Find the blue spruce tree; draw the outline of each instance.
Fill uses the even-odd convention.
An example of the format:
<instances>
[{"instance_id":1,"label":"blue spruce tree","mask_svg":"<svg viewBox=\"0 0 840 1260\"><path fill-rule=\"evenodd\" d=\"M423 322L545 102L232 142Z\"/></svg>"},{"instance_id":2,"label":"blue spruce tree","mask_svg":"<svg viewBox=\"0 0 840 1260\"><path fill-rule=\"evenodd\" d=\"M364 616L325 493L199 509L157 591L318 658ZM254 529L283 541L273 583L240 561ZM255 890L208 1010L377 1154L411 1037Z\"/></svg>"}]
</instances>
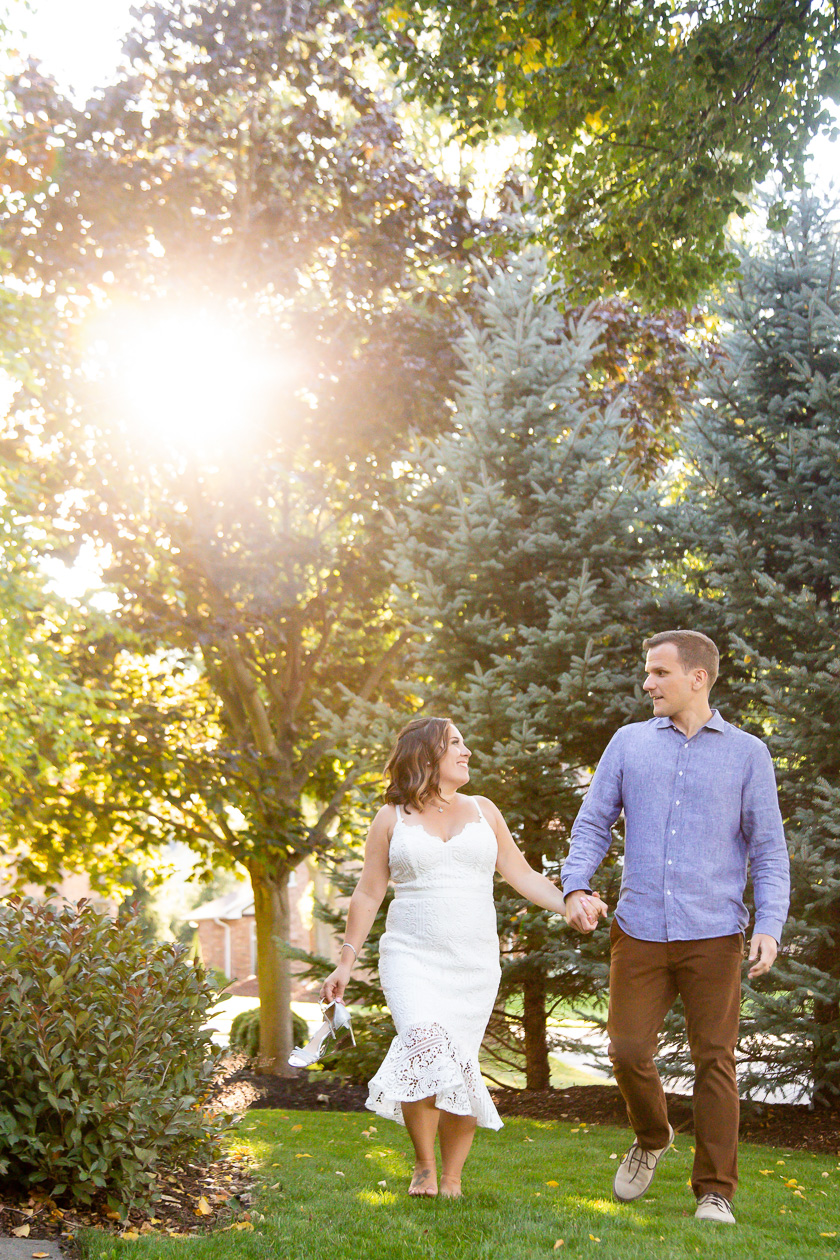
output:
<instances>
[{"instance_id":1,"label":"blue spruce tree","mask_svg":"<svg viewBox=\"0 0 840 1260\"><path fill-rule=\"evenodd\" d=\"M572 314L564 308L562 292L549 281L544 255L531 249L490 274L477 298L477 315L458 345L463 365L452 430L420 451L417 490L398 526L393 561L404 610L416 629L417 688L427 708L453 717L474 750L474 788L497 801L532 867L556 874L587 779L616 725L645 714L634 678L641 682L641 640L655 622L656 582L644 520L645 492L634 457L633 427L625 415L620 391L611 391L607 402L593 366L604 329L593 308ZM553 1009L603 992L607 971L607 932L583 939L567 931L564 924L500 888L498 901L504 963L496 1048L500 1054L523 1049L528 1088L549 1085L548 1049L565 1044L558 1030L546 1035ZM620 872L619 845L598 875L601 894L614 904Z\"/></svg>"},{"instance_id":2,"label":"blue spruce tree","mask_svg":"<svg viewBox=\"0 0 840 1260\"><path fill-rule=\"evenodd\" d=\"M686 546L694 555L694 590L709 600L728 633L732 671L738 676L743 718L769 740L776 762L793 870L792 914L778 966L750 993L743 1024L742 1053L752 1064L745 1086L803 1086L818 1105L840 1098L840 603L840 236L830 212L810 197L794 205L789 223L743 256L739 280L724 305L723 354L709 372L689 430L692 470L680 506Z\"/></svg>"}]
</instances>

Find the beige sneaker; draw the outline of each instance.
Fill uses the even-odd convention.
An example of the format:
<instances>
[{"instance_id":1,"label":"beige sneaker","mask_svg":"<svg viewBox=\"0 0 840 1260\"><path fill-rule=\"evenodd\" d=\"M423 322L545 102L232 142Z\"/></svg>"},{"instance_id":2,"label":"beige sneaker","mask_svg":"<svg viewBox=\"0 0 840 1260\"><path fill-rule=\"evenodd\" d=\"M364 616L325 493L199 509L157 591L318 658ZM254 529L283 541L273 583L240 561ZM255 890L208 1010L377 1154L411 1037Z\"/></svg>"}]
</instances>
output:
<instances>
[{"instance_id":1,"label":"beige sneaker","mask_svg":"<svg viewBox=\"0 0 840 1260\"><path fill-rule=\"evenodd\" d=\"M648 1189L653 1179L658 1162L674 1141L674 1130L669 1125L669 1139L664 1147L652 1150L643 1150L635 1140L621 1162L614 1178L613 1191L615 1198L622 1202L631 1202L641 1197Z\"/></svg>"},{"instance_id":2,"label":"beige sneaker","mask_svg":"<svg viewBox=\"0 0 840 1260\"><path fill-rule=\"evenodd\" d=\"M721 1223L735 1224L736 1222L730 1202L723 1196L717 1193L711 1192L698 1196L695 1216L697 1220Z\"/></svg>"}]
</instances>

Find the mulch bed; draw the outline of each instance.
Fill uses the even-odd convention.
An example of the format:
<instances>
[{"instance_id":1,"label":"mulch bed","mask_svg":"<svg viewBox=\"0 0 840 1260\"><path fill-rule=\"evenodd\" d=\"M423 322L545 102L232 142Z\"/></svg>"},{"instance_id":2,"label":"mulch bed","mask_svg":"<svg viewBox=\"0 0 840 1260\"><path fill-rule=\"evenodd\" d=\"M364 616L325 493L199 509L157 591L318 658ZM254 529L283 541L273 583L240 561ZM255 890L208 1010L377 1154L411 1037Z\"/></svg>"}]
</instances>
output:
<instances>
[{"instance_id":1,"label":"mulch bed","mask_svg":"<svg viewBox=\"0 0 840 1260\"><path fill-rule=\"evenodd\" d=\"M235 1146L232 1153L206 1169L190 1163L183 1169L162 1170L158 1175L155 1200L150 1211L135 1210L123 1215L112 1211L103 1200L85 1208L74 1206L64 1198L57 1202L45 1195L22 1190L13 1183L0 1181L0 1236L57 1240L64 1254L74 1260L80 1255L76 1236L85 1228L100 1229L124 1238L133 1238L149 1233L191 1238L201 1233L226 1229L253 1229L250 1213L250 1193L253 1187L254 1171L245 1153L238 1157Z\"/></svg>"},{"instance_id":2,"label":"mulch bed","mask_svg":"<svg viewBox=\"0 0 840 1260\"><path fill-rule=\"evenodd\" d=\"M83 1228L98 1228L126 1238L152 1232L184 1237L210 1231L251 1229L250 1197L255 1175L245 1150L237 1151L235 1140L230 1154L206 1169L190 1164L184 1169L164 1169L158 1174L157 1197L150 1212L133 1211L122 1218L101 1202L83 1210L0 1181L0 1235L57 1239L68 1257L78 1260L77 1234ZM344 1083L323 1073L289 1080L255 1072L241 1056L230 1056L218 1083L214 1107L232 1113L264 1108L364 1112L367 1086ZM743 1102L740 1133L743 1140L840 1156L840 1107L822 1109L790 1104L760 1104ZM496 1089L491 1092L499 1112L503 1115L628 1127L625 1107L616 1086L589 1085L542 1091ZM690 1100L681 1095L668 1094L669 1116L677 1133L693 1132Z\"/></svg>"},{"instance_id":3,"label":"mulch bed","mask_svg":"<svg viewBox=\"0 0 840 1260\"><path fill-rule=\"evenodd\" d=\"M238 1064L222 1084L216 1104L231 1111L266 1108L347 1111L364 1111L367 1086L352 1085L327 1078L320 1072L314 1082L304 1077L288 1080L251 1071L247 1064ZM741 1140L840 1155L840 1106L826 1109L790 1104L763 1104L743 1102L740 1130ZM540 1091L495 1089L490 1092L501 1115L628 1127L626 1109L617 1087L608 1085L590 1085ZM682 1095L667 1093L670 1120L678 1134L694 1132L690 1099Z\"/></svg>"}]
</instances>

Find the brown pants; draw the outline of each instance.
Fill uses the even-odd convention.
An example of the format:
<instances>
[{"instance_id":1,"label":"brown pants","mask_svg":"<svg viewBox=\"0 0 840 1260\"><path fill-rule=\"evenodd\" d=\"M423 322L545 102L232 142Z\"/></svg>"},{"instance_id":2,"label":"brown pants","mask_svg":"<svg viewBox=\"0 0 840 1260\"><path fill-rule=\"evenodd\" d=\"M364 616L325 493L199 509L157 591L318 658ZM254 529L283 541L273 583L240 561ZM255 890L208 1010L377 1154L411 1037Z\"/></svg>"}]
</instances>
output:
<instances>
[{"instance_id":1,"label":"brown pants","mask_svg":"<svg viewBox=\"0 0 840 1260\"><path fill-rule=\"evenodd\" d=\"M740 1008L741 965L745 942L742 934L691 941L650 942L628 936L614 918L611 930L611 960L608 1026L610 1059L637 1139L642 1149L657 1149L667 1144L669 1129L664 1091L653 1059L664 1018L679 995L684 1003L689 1046L695 1069L694 1101L695 1155L691 1184L696 1196L714 1191L731 1200L737 1187L737 1151L739 1108L735 1064Z\"/></svg>"}]
</instances>

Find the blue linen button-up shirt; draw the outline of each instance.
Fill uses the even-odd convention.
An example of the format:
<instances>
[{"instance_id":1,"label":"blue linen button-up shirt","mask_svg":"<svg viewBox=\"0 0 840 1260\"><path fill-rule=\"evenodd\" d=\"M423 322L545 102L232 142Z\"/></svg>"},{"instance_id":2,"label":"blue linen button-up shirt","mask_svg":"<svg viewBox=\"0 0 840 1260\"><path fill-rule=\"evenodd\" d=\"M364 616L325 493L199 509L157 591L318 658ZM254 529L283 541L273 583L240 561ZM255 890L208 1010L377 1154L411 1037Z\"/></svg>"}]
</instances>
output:
<instances>
[{"instance_id":1,"label":"blue linen button-up shirt","mask_svg":"<svg viewBox=\"0 0 840 1260\"><path fill-rule=\"evenodd\" d=\"M564 894L586 888L611 844L611 829L623 809L625 816L625 850L621 892L615 913L621 928L636 939L658 941L703 939L744 932L749 918L743 899L749 861L756 908L754 931L780 939L789 904L789 863L771 757L762 741L727 722L714 710L708 722L690 740L665 716L629 725L616 732L602 757L572 829L570 850L561 872Z\"/></svg>"}]
</instances>

